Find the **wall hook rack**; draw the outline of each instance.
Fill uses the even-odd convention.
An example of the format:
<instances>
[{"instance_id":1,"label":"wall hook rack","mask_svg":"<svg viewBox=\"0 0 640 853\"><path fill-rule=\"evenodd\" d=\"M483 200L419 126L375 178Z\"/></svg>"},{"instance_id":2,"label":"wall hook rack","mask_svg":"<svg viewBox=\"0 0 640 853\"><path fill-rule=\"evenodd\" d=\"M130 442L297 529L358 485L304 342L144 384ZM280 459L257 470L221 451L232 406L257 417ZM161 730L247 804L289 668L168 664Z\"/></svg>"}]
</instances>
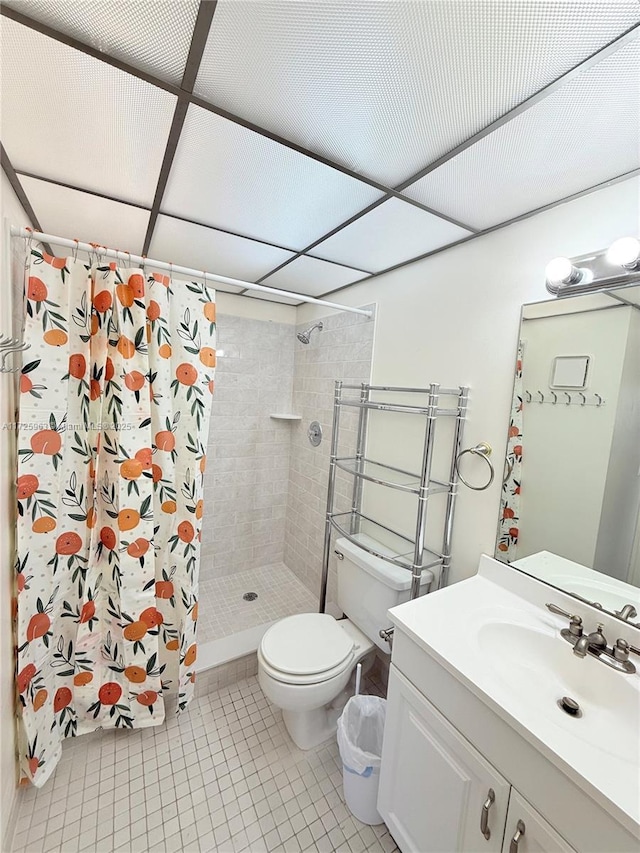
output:
<instances>
[{"instance_id":1,"label":"wall hook rack","mask_svg":"<svg viewBox=\"0 0 640 853\"><path fill-rule=\"evenodd\" d=\"M534 397L530 391L524 390L523 403L540 405L547 404L555 406L560 402L564 406L594 407L599 408L605 404L605 400L601 395L594 392L590 395L580 391L573 394L567 391L561 392L563 399L559 401L558 396L554 390L549 392L552 399L546 398L544 394L539 390L534 393L538 396Z\"/></svg>"}]
</instances>

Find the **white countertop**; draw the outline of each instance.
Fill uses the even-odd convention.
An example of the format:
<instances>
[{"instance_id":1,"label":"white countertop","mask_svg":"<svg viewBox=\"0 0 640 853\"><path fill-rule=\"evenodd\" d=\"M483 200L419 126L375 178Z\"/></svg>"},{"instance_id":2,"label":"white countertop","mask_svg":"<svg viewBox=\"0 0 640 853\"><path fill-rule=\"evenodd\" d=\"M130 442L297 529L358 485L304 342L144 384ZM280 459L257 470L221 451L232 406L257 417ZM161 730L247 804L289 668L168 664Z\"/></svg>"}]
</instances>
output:
<instances>
[{"instance_id":1,"label":"white countertop","mask_svg":"<svg viewBox=\"0 0 640 853\"><path fill-rule=\"evenodd\" d=\"M639 631L493 559L483 556L476 576L388 611L395 628L404 631L425 651L554 764L634 835L640 836L640 674L622 674L589 656L581 661L558 632L569 623L566 618L552 614L543 604L549 601L583 617L586 632L593 630L597 621L602 622L609 645L621 636L638 647L640 643ZM516 650L520 656L507 679L496 660L479 639L483 626L497 624L517 633L524 629L525 644ZM554 707L556 693L563 695L563 679L568 672L574 696L585 710L584 721L573 719ZM553 658L547 672L539 663L548 648ZM609 733L618 734L614 752L607 748ZM527 641L538 655L537 661L528 660ZM640 656L630 655L640 669ZM625 720L620 719L620 707L625 707ZM624 744L624 756L614 753ZM624 729L632 731L626 738Z\"/></svg>"}]
</instances>

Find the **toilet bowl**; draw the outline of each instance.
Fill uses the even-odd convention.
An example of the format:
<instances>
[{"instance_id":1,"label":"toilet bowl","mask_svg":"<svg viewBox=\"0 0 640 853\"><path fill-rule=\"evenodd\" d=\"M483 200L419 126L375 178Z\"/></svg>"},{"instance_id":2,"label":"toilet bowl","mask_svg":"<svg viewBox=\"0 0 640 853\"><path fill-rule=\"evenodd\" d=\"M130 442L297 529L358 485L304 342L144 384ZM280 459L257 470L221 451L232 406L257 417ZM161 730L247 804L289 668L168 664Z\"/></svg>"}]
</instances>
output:
<instances>
[{"instance_id":1,"label":"toilet bowl","mask_svg":"<svg viewBox=\"0 0 640 853\"><path fill-rule=\"evenodd\" d=\"M300 749L310 749L331 737L336 729L336 723L349 694L345 691L356 665L376 647L349 619L336 620L328 614L306 613L284 618L267 630L263 637L258 650L258 675L261 688L269 700L282 709L284 722L293 741Z\"/></svg>"},{"instance_id":2,"label":"toilet bowl","mask_svg":"<svg viewBox=\"0 0 640 853\"><path fill-rule=\"evenodd\" d=\"M364 673L372 665L376 646L388 654L389 646L380 635L380 630L389 627L388 610L409 599L412 580L411 572L387 559L396 560L392 551L366 534L357 534L349 539L340 538L335 543L338 560L336 604L347 617L338 621L326 613L307 613L286 617L273 625L264 634L258 650L258 675L261 688L271 702L282 709L284 722L293 741L302 749L312 748L335 734L337 719L354 687L347 688L357 663L362 661ZM435 577L429 569L423 569L420 587L421 593L427 593Z\"/></svg>"}]
</instances>

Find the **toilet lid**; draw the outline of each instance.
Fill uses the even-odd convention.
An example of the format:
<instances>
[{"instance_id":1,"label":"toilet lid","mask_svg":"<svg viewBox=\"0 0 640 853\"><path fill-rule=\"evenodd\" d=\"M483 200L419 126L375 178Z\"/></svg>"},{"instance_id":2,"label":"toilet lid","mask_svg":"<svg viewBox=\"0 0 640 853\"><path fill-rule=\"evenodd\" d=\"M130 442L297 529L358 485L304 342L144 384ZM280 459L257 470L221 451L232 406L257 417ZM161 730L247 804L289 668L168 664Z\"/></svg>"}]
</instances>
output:
<instances>
[{"instance_id":1,"label":"toilet lid","mask_svg":"<svg viewBox=\"0 0 640 853\"><path fill-rule=\"evenodd\" d=\"M300 675L310 675L324 672L337 667L351 655L354 644L352 639L329 614L311 613L296 615L284 618L268 629L264 635L260 646L263 657L270 666L282 672Z\"/></svg>"}]
</instances>

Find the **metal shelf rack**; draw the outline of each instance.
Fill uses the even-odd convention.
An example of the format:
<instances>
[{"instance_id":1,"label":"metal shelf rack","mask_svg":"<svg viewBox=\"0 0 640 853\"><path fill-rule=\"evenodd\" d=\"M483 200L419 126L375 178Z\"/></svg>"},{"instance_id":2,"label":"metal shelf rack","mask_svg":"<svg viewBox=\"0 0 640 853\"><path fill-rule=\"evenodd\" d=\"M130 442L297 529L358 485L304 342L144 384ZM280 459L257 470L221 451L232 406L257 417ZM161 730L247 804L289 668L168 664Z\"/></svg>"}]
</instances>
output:
<instances>
[{"instance_id":1,"label":"metal shelf rack","mask_svg":"<svg viewBox=\"0 0 640 853\"><path fill-rule=\"evenodd\" d=\"M351 386L339 380L335 382L332 439L326 513L320 607L320 613L325 611L332 534L333 530L375 556L411 572L411 599L419 595L422 571L440 566L439 586L446 586L450 564L451 537L458 482L457 459L459 455L468 399L468 387L443 388L435 382L425 388L373 385L365 383ZM369 414L371 410L416 415L425 417L425 434L421 461L416 471L410 471L369 458L365 455L369 425ZM362 491L364 481L415 495L417 499L415 535L410 537L362 513ZM451 446L451 457L448 481L431 478L437 420L441 418L455 418ZM446 495L441 551L436 551L424 546L429 500L436 494ZM345 408L359 409L355 456L338 456L341 411ZM351 510L337 513L334 508L336 476L338 468L353 476ZM375 401L374 397L380 394L426 395L425 405ZM362 542L359 536L362 521L366 522L374 538L376 529L380 531L382 541L395 543L377 550Z\"/></svg>"}]
</instances>

